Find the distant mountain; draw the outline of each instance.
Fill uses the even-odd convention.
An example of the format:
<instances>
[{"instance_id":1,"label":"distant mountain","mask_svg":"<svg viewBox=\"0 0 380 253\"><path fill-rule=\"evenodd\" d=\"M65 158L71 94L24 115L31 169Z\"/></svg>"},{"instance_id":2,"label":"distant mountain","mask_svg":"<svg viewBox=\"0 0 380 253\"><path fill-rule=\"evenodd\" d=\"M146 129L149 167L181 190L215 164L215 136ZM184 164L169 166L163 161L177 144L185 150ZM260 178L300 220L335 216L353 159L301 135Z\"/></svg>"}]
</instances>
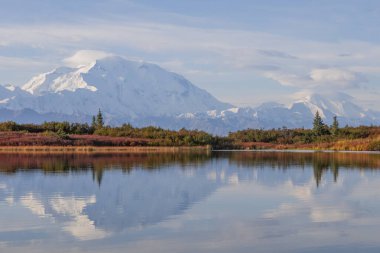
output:
<instances>
[{"instance_id":1,"label":"distant mountain","mask_svg":"<svg viewBox=\"0 0 380 253\"><path fill-rule=\"evenodd\" d=\"M311 128L314 115L318 110L325 123L331 124L334 116L337 116L341 126L348 125L354 126L363 125L380 124L380 113L369 110L365 110L355 104L352 97L343 93L331 93L329 94L310 94L292 103L288 106L272 102L263 104L255 108L232 108L225 110L215 110L199 113L187 113L177 116L186 122L186 127L191 128L196 128L220 134L226 134L230 131L234 131L249 128L261 128L266 129L286 127L291 128Z\"/></svg>"},{"instance_id":2,"label":"distant mountain","mask_svg":"<svg viewBox=\"0 0 380 253\"><path fill-rule=\"evenodd\" d=\"M58 68L50 72L41 74L33 78L20 89L11 86L2 88L1 107L11 110L21 110L27 108L41 114L54 113L69 115L95 115L100 107L108 120L117 119L128 121L140 118L151 117L173 116L187 111L196 112L217 109L225 109L231 106L219 101L207 92L195 86L183 77L179 75L165 70L154 64L135 62L115 56L99 60L89 65L76 68Z\"/></svg>"},{"instance_id":3,"label":"distant mountain","mask_svg":"<svg viewBox=\"0 0 380 253\"><path fill-rule=\"evenodd\" d=\"M74 122L90 122L91 116L97 113L98 109L102 110L107 123L113 125L119 125L127 122L139 127L150 125L173 129L187 128L204 130L216 134L226 134L230 131L234 131L247 128L277 128L285 126L289 128L303 127L310 128L314 115L318 110L326 123L330 123L333 117L337 116L341 124L358 125L380 124L380 113L363 109L353 102L353 98L344 93L310 94L295 101L288 106L276 103L265 103L255 108L238 108L226 103L221 102L204 90L197 87L180 75L167 71L156 65L147 63L131 61L117 56L111 56L96 61L88 65L75 68L62 67L36 76L20 88L10 85L0 86L0 120L12 120L23 123L38 123L51 120L60 121L64 120Z\"/></svg>"}]
</instances>

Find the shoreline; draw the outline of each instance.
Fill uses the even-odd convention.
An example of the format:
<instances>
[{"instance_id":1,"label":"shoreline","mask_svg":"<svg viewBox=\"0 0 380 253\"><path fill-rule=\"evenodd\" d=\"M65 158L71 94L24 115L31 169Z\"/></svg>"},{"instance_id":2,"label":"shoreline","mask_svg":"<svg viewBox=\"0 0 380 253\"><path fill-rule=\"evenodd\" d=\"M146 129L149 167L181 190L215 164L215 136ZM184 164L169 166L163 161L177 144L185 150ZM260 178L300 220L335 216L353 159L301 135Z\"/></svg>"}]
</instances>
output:
<instances>
[{"instance_id":1,"label":"shoreline","mask_svg":"<svg viewBox=\"0 0 380 253\"><path fill-rule=\"evenodd\" d=\"M380 151L373 151L367 150L369 151L363 150L358 151L344 150L335 150L327 149L323 150L317 149L221 149L219 150L211 150L214 152L268 152L289 153L350 153L361 154L359 153L366 154L380 154Z\"/></svg>"},{"instance_id":2,"label":"shoreline","mask_svg":"<svg viewBox=\"0 0 380 253\"><path fill-rule=\"evenodd\" d=\"M327 153L361 153L380 154L380 151L362 150L348 150L318 149L291 149L287 148L281 149L272 148L262 149L213 149L210 145L202 146L129 146L70 146L42 145L40 146L0 146L0 154L13 153L47 154L51 153L56 154L72 153L85 154L108 153L122 154L135 153L162 153L205 152L276 152L299 153L316 153L320 152Z\"/></svg>"},{"instance_id":3,"label":"shoreline","mask_svg":"<svg viewBox=\"0 0 380 253\"><path fill-rule=\"evenodd\" d=\"M210 146L182 146L178 147L174 146L137 146L133 147L129 146L50 146L0 146L0 153L166 153L189 152L203 152L212 150Z\"/></svg>"}]
</instances>

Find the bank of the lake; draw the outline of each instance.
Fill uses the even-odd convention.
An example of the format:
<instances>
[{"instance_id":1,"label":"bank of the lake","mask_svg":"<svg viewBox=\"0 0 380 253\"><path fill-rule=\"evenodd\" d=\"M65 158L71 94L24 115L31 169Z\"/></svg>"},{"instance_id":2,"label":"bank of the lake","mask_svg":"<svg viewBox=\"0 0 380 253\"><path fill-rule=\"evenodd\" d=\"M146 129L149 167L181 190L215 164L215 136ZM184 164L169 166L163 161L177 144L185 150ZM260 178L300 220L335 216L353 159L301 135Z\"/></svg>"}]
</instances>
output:
<instances>
[{"instance_id":1,"label":"bank of the lake","mask_svg":"<svg viewBox=\"0 0 380 253\"><path fill-rule=\"evenodd\" d=\"M135 128L129 125L124 125L120 127L103 127L93 130L87 125L52 122L47 122L41 125L25 124L18 124L10 122L0 123L0 152L133 152L176 152L186 150L266 150L270 149L281 150L324 150L347 151L380 151L380 127L376 126L344 127L334 131L326 128L324 132L319 133L312 129L289 129L285 128L268 130L258 129L248 129L229 133L228 136L216 136L203 131L181 129L177 131L164 129L156 127Z\"/></svg>"},{"instance_id":2,"label":"bank of the lake","mask_svg":"<svg viewBox=\"0 0 380 253\"><path fill-rule=\"evenodd\" d=\"M46 146L0 146L0 153L146 153L164 153L187 152L207 152L211 151L211 146L185 146L179 147L169 146L165 147L161 146L135 146L131 147L127 146L50 146L44 145Z\"/></svg>"},{"instance_id":3,"label":"bank of the lake","mask_svg":"<svg viewBox=\"0 0 380 253\"><path fill-rule=\"evenodd\" d=\"M319 150L342 151L380 151L380 137L376 138L355 139L351 140L340 140L323 142L309 143L277 144L279 143L252 142L239 142L235 143L235 147L239 149L246 150Z\"/></svg>"}]
</instances>

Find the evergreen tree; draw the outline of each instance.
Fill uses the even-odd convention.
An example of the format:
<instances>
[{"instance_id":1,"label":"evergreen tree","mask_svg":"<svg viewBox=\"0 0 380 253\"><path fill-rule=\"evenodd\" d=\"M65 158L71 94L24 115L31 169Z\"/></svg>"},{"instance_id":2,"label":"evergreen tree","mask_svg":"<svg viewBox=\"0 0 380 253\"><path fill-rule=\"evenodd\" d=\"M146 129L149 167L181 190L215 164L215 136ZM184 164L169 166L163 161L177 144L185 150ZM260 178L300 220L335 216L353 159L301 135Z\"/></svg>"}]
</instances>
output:
<instances>
[{"instance_id":1,"label":"evergreen tree","mask_svg":"<svg viewBox=\"0 0 380 253\"><path fill-rule=\"evenodd\" d=\"M313 131L315 135L320 136L326 134L328 134L328 128L324 123L319 113L319 111L317 111L314 118L313 123Z\"/></svg>"},{"instance_id":2,"label":"evergreen tree","mask_svg":"<svg viewBox=\"0 0 380 253\"><path fill-rule=\"evenodd\" d=\"M100 109L99 109L96 119L96 127L99 128L103 128L104 124L102 113Z\"/></svg>"},{"instance_id":3,"label":"evergreen tree","mask_svg":"<svg viewBox=\"0 0 380 253\"><path fill-rule=\"evenodd\" d=\"M339 123L337 119L337 116L334 116L333 118L333 122L331 126L331 131L332 135L336 136L338 134L339 130Z\"/></svg>"},{"instance_id":4,"label":"evergreen tree","mask_svg":"<svg viewBox=\"0 0 380 253\"><path fill-rule=\"evenodd\" d=\"M318 133L320 129L323 125L323 121L319 113L319 112L318 110L315 114L313 122L313 131L316 133Z\"/></svg>"},{"instance_id":5,"label":"evergreen tree","mask_svg":"<svg viewBox=\"0 0 380 253\"><path fill-rule=\"evenodd\" d=\"M96 117L94 116L92 116L92 121L91 126L94 130L96 127Z\"/></svg>"}]
</instances>

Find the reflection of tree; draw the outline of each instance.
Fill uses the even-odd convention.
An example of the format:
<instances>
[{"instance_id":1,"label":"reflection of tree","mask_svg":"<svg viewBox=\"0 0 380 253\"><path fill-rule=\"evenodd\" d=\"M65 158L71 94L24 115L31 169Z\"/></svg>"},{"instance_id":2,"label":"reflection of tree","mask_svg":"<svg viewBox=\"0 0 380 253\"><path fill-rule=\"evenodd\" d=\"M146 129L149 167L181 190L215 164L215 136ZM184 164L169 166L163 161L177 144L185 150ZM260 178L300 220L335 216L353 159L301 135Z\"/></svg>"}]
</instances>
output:
<instances>
[{"instance_id":1,"label":"reflection of tree","mask_svg":"<svg viewBox=\"0 0 380 253\"><path fill-rule=\"evenodd\" d=\"M380 169L380 155L376 154L361 153L323 152L242 152L222 153L215 154L218 158L228 158L231 163L258 168L265 166L277 169L286 170L292 168L304 168L311 165L313 169L314 177L317 187L319 187L322 180L323 176L327 171L331 171L334 181L337 182L340 168L366 170L376 170Z\"/></svg>"},{"instance_id":2,"label":"reflection of tree","mask_svg":"<svg viewBox=\"0 0 380 253\"><path fill-rule=\"evenodd\" d=\"M14 173L20 170L30 170L37 169L47 173L74 173L91 169L93 172L93 178L100 183L102 178L103 171L107 169L117 168L127 173L134 168L151 169L155 169L174 164L184 168L189 165L195 165L204 163L212 158L210 154L201 152L195 153L178 152L176 153L140 153L118 154L42 154L0 154L0 173Z\"/></svg>"},{"instance_id":3,"label":"reflection of tree","mask_svg":"<svg viewBox=\"0 0 380 253\"><path fill-rule=\"evenodd\" d=\"M322 179L323 173L329 169L329 160L327 159L321 159L321 157L316 156L312 163L314 175L315 183L316 181L316 185L318 188Z\"/></svg>"},{"instance_id":4,"label":"reflection of tree","mask_svg":"<svg viewBox=\"0 0 380 253\"><path fill-rule=\"evenodd\" d=\"M117 168L127 173L136 168L140 168L149 170L153 169L157 169L174 164L178 165L184 169L190 165L196 165L203 164L211 159L227 159L229 163L241 166L255 168L269 167L275 169L286 170L292 168L305 168L312 165L316 185L319 187L324 174L330 170L333 176L334 182L337 182L340 168L350 169L371 170L376 170L380 168L380 155L376 154L354 153L296 152L215 152L211 154L207 153L176 153L140 153L118 154L75 154L55 155L49 154L45 155L21 154L0 154L0 173L14 173L21 169L39 169L46 173L76 173L82 171L91 169L93 174L93 180L97 182L100 186L103 176L104 170L112 168Z\"/></svg>"},{"instance_id":5,"label":"reflection of tree","mask_svg":"<svg viewBox=\"0 0 380 253\"><path fill-rule=\"evenodd\" d=\"M92 168L92 176L94 182L95 180L98 184L100 188L101 185L101 183L103 176L104 168Z\"/></svg>"},{"instance_id":6,"label":"reflection of tree","mask_svg":"<svg viewBox=\"0 0 380 253\"><path fill-rule=\"evenodd\" d=\"M334 178L334 182L336 183L339 175L339 166L337 162L336 161L332 161L331 166L331 170L333 173Z\"/></svg>"},{"instance_id":7,"label":"reflection of tree","mask_svg":"<svg viewBox=\"0 0 380 253\"><path fill-rule=\"evenodd\" d=\"M313 164L314 176L316 183L317 187L319 187L323 175L326 171L330 170L333 175L334 182L336 183L339 175L339 163L335 158L334 160L334 156L315 156L315 159L313 159Z\"/></svg>"}]
</instances>

